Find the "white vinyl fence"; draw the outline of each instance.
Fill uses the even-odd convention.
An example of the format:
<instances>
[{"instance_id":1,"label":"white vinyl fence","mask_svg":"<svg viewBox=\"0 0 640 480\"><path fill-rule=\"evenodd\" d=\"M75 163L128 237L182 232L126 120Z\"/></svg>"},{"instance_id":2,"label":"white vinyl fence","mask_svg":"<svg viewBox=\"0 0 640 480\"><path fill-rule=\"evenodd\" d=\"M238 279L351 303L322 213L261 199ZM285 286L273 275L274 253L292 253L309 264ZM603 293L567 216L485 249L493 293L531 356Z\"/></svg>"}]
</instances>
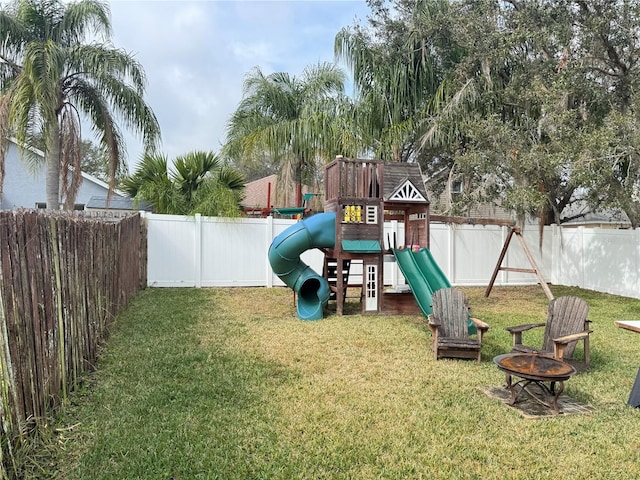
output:
<instances>
[{"instance_id":1,"label":"white vinyl fence","mask_svg":"<svg viewBox=\"0 0 640 480\"><path fill-rule=\"evenodd\" d=\"M273 239L296 221L269 217L262 219L231 219L211 217L144 214L148 229L148 286L164 287L284 286L272 272L268 259L268 251ZM633 230L545 227L541 243L538 227L532 226L522 232L529 250L546 281L558 285L575 286L640 299L640 229ZM435 260L453 285L487 286L509 232L509 227L443 224L432 223L431 228L430 248ZM513 235L502 267L531 268L518 239ZM494 285L514 285L537 284L537 277L530 273L500 271ZM393 261L384 261L385 285L405 283ZM309 250L302 255L303 261L322 274L323 253L318 250ZM403 224L394 221L385 224L385 238L403 238ZM355 264L350 283L359 283L361 270Z\"/></svg>"}]
</instances>

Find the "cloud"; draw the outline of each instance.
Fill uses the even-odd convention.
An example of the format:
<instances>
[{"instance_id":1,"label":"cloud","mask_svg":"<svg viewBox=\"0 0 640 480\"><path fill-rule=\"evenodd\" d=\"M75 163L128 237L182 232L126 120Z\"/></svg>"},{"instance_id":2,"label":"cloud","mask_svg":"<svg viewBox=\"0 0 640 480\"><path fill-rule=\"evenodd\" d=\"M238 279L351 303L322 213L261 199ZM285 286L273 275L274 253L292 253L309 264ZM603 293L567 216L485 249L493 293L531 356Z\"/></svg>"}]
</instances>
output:
<instances>
[{"instance_id":1,"label":"cloud","mask_svg":"<svg viewBox=\"0 0 640 480\"><path fill-rule=\"evenodd\" d=\"M257 66L265 73L284 71L298 76L305 67L321 61L332 61L334 37L340 29L349 25L357 15L363 19L368 12L365 0L319 1L154 1L127 0L111 2L114 46L132 53L143 66L148 78L146 99L158 117L162 132L162 151L171 158L195 150L219 150L224 141L227 121L241 100L244 76ZM142 153L141 141L127 134L130 167L134 167Z\"/></svg>"}]
</instances>

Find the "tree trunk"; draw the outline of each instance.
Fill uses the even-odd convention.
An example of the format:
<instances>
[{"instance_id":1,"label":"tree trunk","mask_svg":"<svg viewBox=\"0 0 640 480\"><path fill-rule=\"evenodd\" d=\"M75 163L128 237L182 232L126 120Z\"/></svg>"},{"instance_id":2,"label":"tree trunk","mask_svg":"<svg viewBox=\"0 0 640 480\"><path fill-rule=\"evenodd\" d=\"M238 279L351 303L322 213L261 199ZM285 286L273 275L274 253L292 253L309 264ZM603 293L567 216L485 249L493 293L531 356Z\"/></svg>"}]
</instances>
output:
<instances>
[{"instance_id":1,"label":"tree trunk","mask_svg":"<svg viewBox=\"0 0 640 480\"><path fill-rule=\"evenodd\" d=\"M60 153L61 155L59 128L57 121L52 122L51 129L48 134L46 145L45 159L46 165L46 197L47 209L56 210L60 210Z\"/></svg>"},{"instance_id":2,"label":"tree trunk","mask_svg":"<svg viewBox=\"0 0 640 480\"><path fill-rule=\"evenodd\" d=\"M304 160L301 157L296 164L295 178L296 186L296 194L295 192L296 197L295 202L296 200L296 207L301 207L301 194L302 176L302 172Z\"/></svg>"},{"instance_id":3,"label":"tree trunk","mask_svg":"<svg viewBox=\"0 0 640 480\"><path fill-rule=\"evenodd\" d=\"M629 219L632 228L635 229L640 227L640 208L636 205L627 206L626 208L623 208L623 210Z\"/></svg>"}]
</instances>

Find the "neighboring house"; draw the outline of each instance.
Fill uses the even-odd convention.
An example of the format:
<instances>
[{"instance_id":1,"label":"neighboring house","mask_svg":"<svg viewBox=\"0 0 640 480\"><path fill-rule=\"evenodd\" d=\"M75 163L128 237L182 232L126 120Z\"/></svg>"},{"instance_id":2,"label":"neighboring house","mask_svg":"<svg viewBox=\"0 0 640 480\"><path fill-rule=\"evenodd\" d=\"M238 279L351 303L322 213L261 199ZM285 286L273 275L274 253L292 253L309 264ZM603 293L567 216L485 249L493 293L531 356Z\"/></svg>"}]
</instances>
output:
<instances>
[{"instance_id":1,"label":"neighboring house","mask_svg":"<svg viewBox=\"0 0 640 480\"><path fill-rule=\"evenodd\" d=\"M618 229L623 228L630 228L631 224L625 213L619 210L610 209L599 211L593 211L583 200L575 200L562 211L561 216L562 225L566 227L576 227L581 226ZM470 208L462 215L468 218L517 221L515 212L502 207L497 203L485 203ZM463 193L463 182L457 181L449 181L443 192L438 196L428 192L431 200L431 215L447 215L455 196ZM527 217L526 223L537 224L538 219L534 217Z\"/></svg>"},{"instance_id":2,"label":"neighboring house","mask_svg":"<svg viewBox=\"0 0 640 480\"><path fill-rule=\"evenodd\" d=\"M451 208L456 196L463 194L464 183L458 180L449 180L444 190L439 196L428 191L431 204L431 214L436 215L450 215ZM515 221L516 217L515 212L505 209L501 205L492 202L477 205L468 209L462 216L470 218L498 220Z\"/></svg>"},{"instance_id":3,"label":"neighboring house","mask_svg":"<svg viewBox=\"0 0 640 480\"><path fill-rule=\"evenodd\" d=\"M119 211L123 212L132 211L153 211L152 205L144 201L137 201L135 199L115 194L114 193L109 200L106 195L100 196L92 196L85 206L85 210L100 211Z\"/></svg>"},{"instance_id":4,"label":"neighboring house","mask_svg":"<svg viewBox=\"0 0 640 480\"><path fill-rule=\"evenodd\" d=\"M272 208L285 208L296 207L296 195L295 188L288 192L278 188L278 176L274 174L245 184L245 198L241 203L246 214L250 216L267 216ZM322 195L314 195L309 201L309 207L316 211L322 211ZM310 187L303 185L301 191L304 200L305 195L321 193L322 192L313 192Z\"/></svg>"},{"instance_id":5,"label":"neighboring house","mask_svg":"<svg viewBox=\"0 0 640 480\"><path fill-rule=\"evenodd\" d=\"M46 204L46 176L44 164L38 172L30 172L28 167L21 157L18 145L13 141L9 139L5 157L3 186L0 198L0 210L10 210L20 208L44 208ZM109 189L107 183L91 175L82 172L82 181L75 200L75 209L84 210L92 197L101 197L106 198ZM116 197L123 198L127 196L121 192L116 191L112 199L112 203ZM43 157L43 153L36 149L31 149L31 153Z\"/></svg>"},{"instance_id":6,"label":"neighboring house","mask_svg":"<svg viewBox=\"0 0 640 480\"><path fill-rule=\"evenodd\" d=\"M568 227L573 227L584 226L592 228L607 228L614 229L631 228L631 223L627 216L623 211L615 209L609 209L598 211L593 211L584 200L576 200L564 209L561 216L563 226Z\"/></svg>"},{"instance_id":7,"label":"neighboring house","mask_svg":"<svg viewBox=\"0 0 640 480\"><path fill-rule=\"evenodd\" d=\"M245 196L241 204L248 215L262 216L262 211L270 209L271 206L275 206L275 196L277 179L277 175L271 175L254 181L248 182L245 186Z\"/></svg>"}]
</instances>

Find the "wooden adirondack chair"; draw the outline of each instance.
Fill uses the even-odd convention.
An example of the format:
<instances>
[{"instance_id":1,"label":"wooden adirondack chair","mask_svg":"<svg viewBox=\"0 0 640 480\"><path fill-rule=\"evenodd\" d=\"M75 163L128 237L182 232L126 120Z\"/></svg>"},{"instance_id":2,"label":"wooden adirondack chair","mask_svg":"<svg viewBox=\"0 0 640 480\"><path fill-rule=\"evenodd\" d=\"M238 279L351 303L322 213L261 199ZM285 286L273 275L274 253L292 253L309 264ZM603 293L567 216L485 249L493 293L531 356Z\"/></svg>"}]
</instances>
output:
<instances>
[{"instance_id":1,"label":"wooden adirondack chair","mask_svg":"<svg viewBox=\"0 0 640 480\"><path fill-rule=\"evenodd\" d=\"M589 334L593 332L589 328L590 322L587 318L589 308L587 303L581 298L573 296L563 296L550 301L546 323L529 324L506 328L512 334L513 342L512 352L535 352L552 355L558 359L572 363L576 363L572 358L578 340L584 342L584 365L588 366L590 362ZM545 327L542 348L537 348L527 346L522 343L522 333L537 327Z\"/></svg>"},{"instance_id":2,"label":"wooden adirondack chair","mask_svg":"<svg viewBox=\"0 0 640 480\"><path fill-rule=\"evenodd\" d=\"M474 338L469 335L468 330L469 313L468 304L465 294L457 288L446 288L435 291L432 297L432 313L428 318L428 325L433 335L433 348L435 359L446 357L453 358L470 358L480 362L482 336L489 329L489 325L475 318L471 318L477 330L477 336Z\"/></svg>"}]
</instances>

